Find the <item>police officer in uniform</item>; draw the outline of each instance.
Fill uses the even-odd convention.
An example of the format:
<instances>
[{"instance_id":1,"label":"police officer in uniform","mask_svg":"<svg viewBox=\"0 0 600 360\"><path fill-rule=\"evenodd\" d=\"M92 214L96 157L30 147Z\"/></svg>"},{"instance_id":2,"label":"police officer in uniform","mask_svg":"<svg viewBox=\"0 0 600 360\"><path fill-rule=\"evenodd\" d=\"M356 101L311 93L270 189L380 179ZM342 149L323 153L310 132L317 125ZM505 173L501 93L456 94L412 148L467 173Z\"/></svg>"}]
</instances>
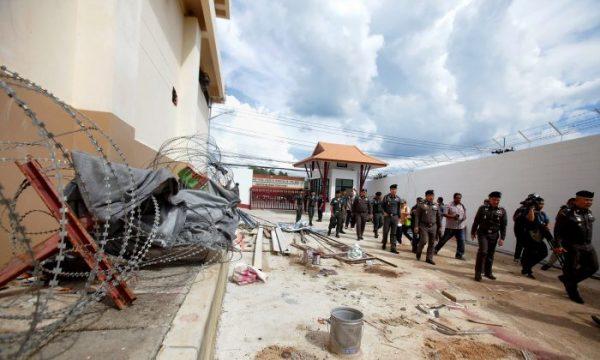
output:
<instances>
[{"instance_id":1,"label":"police officer in uniform","mask_svg":"<svg viewBox=\"0 0 600 360\"><path fill-rule=\"evenodd\" d=\"M317 205L318 199L314 191L312 191L311 194L308 199L307 204L307 208L309 219L309 226L313 226L312 220L314 216L315 210L315 206Z\"/></svg>"},{"instance_id":2,"label":"police officer in uniform","mask_svg":"<svg viewBox=\"0 0 600 360\"><path fill-rule=\"evenodd\" d=\"M302 193L298 193L295 197L296 211L296 218L295 222L297 222L301 220L301 218L303 210L303 198Z\"/></svg>"},{"instance_id":3,"label":"police officer in uniform","mask_svg":"<svg viewBox=\"0 0 600 360\"><path fill-rule=\"evenodd\" d=\"M383 215L383 230L382 249L385 250L388 238L388 234L390 236L391 250L392 253L398 253L396 246L396 234L400 209L400 199L397 195L397 185L393 183L390 187L390 192L382 199Z\"/></svg>"},{"instance_id":4,"label":"police officer in uniform","mask_svg":"<svg viewBox=\"0 0 600 360\"><path fill-rule=\"evenodd\" d=\"M416 215L414 222L415 231L419 233L420 239L416 250L416 259L420 260L424 246L427 244L427 249L426 262L435 266L433 259L434 251L434 244L436 237L440 237L441 229L441 210L438 204L433 202L434 196L434 190L427 190L425 194L425 201L418 206L416 210Z\"/></svg>"},{"instance_id":5,"label":"police officer in uniform","mask_svg":"<svg viewBox=\"0 0 600 360\"><path fill-rule=\"evenodd\" d=\"M473 223L471 231L471 238L474 240L477 235L479 245L475 268L475 281L481 281L482 277L482 269L484 273L484 276L492 280L496 279L492 272L493 263L495 250L497 245L503 246L505 235L506 237L507 214L504 208L499 206L501 195L497 190L488 195L489 204L481 206L478 210Z\"/></svg>"},{"instance_id":6,"label":"police officer in uniform","mask_svg":"<svg viewBox=\"0 0 600 360\"><path fill-rule=\"evenodd\" d=\"M360 195L354 199L352 208L352 212L355 217L357 240L362 240L365 227L366 226L367 218L370 218L372 213L371 204L367 197L367 192L364 188L360 190Z\"/></svg>"},{"instance_id":7,"label":"police officer in uniform","mask_svg":"<svg viewBox=\"0 0 600 360\"><path fill-rule=\"evenodd\" d=\"M380 192L376 192L375 197L371 201L371 205L373 221L374 237L378 239L378 231L383 225L383 212L382 201L381 197L382 193Z\"/></svg>"},{"instance_id":8,"label":"police officer in uniform","mask_svg":"<svg viewBox=\"0 0 600 360\"><path fill-rule=\"evenodd\" d=\"M416 202L416 204L412 207L410 212L410 216L412 220L411 227L411 231L413 235L411 242L412 248L412 252L416 254L419 241L419 234L416 232L415 227L415 223L414 219L416 218L416 212L419 205L423 202L423 198L419 197L417 197Z\"/></svg>"},{"instance_id":9,"label":"police officer in uniform","mask_svg":"<svg viewBox=\"0 0 600 360\"><path fill-rule=\"evenodd\" d=\"M578 283L592 276L597 271L599 267L597 255L592 243L592 232L595 219L590 209L592 205L594 193L589 191L584 190L576 193L576 197L574 205L558 217L555 226L556 238L559 248L554 251L558 253L564 252L565 263L563 267L563 275L558 277L563 283L570 299L575 302L583 304L584 302L578 291Z\"/></svg>"},{"instance_id":10,"label":"police officer in uniform","mask_svg":"<svg viewBox=\"0 0 600 360\"><path fill-rule=\"evenodd\" d=\"M321 222L322 220L323 213L324 207L324 201L323 196L318 196L317 205L317 213L318 215L317 222Z\"/></svg>"},{"instance_id":11,"label":"police officer in uniform","mask_svg":"<svg viewBox=\"0 0 600 360\"><path fill-rule=\"evenodd\" d=\"M343 198L340 191L336 191L335 197L331 200L330 204L331 208L331 216L328 231L328 236L331 235L331 230L334 226L336 228L336 232L335 236L338 237L343 227L344 223L344 218L343 214L345 213L345 208Z\"/></svg>"}]
</instances>

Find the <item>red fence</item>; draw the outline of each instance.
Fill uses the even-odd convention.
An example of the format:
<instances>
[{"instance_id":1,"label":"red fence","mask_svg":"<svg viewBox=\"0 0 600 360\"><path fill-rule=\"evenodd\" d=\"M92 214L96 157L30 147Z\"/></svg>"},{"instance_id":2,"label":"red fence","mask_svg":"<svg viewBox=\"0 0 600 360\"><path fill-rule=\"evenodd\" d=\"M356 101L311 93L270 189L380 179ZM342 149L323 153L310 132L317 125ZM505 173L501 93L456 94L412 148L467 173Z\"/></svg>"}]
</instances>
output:
<instances>
[{"instance_id":1,"label":"red fence","mask_svg":"<svg viewBox=\"0 0 600 360\"><path fill-rule=\"evenodd\" d=\"M301 189L278 188L272 187L261 187L253 186L250 190L250 207L253 209L269 209L292 210L296 209L295 198L297 194L302 194L303 190Z\"/></svg>"}]
</instances>

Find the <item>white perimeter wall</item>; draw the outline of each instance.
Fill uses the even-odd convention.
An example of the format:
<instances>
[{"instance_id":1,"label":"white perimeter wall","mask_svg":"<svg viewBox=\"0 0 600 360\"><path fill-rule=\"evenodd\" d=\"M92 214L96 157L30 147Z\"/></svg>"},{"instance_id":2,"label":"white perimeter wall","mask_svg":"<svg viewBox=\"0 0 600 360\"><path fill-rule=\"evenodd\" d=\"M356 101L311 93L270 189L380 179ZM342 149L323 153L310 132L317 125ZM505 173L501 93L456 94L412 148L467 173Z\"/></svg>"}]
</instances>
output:
<instances>
[{"instance_id":1,"label":"white perimeter wall","mask_svg":"<svg viewBox=\"0 0 600 360\"><path fill-rule=\"evenodd\" d=\"M435 189L436 196L443 196L446 203L451 201L453 193L458 192L463 193L463 202L467 207L469 229L476 210L491 191L496 190L503 192L501 204L508 211L509 219L506 243L503 248L514 254L515 241L513 230L512 214L522 200L530 193L536 192L545 199L545 210L551 219L553 227L555 216L559 208L563 204L579 190L586 189L596 193L596 199L592 209L597 218L600 214L600 136L591 136L504 154L492 157L468 161L397 175L390 175L383 179L368 181L366 186L371 196L378 190L385 194L389 191L389 185L397 183L400 196L407 199L412 206L418 196L423 196L426 189ZM600 251L600 221L595 221L593 242L596 249Z\"/></svg>"},{"instance_id":2,"label":"white perimeter wall","mask_svg":"<svg viewBox=\"0 0 600 360\"><path fill-rule=\"evenodd\" d=\"M76 108L112 113L135 128L136 139L156 150L167 137L207 132L208 108L198 84L201 34L196 17L185 17L179 0L0 0L0 63L46 88ZM171 91L174 86L177 92L179 103L175 107L171 101Z\"/></svg>"}]
</instances>

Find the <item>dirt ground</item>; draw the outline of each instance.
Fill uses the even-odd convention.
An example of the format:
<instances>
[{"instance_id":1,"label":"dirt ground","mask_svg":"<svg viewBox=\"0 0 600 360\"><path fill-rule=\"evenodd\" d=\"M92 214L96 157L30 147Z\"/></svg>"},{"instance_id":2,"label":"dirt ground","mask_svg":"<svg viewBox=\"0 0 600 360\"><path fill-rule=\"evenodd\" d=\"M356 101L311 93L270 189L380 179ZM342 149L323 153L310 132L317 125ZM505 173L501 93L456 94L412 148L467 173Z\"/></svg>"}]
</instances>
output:
<instances>
[{"instance_id":1,"label":"dirt ground","mask_svg":"<svg viewBox=\"0 0 600 360\"><path fill-rule=\"evenodd\" d=\"M339 357L327 351L329 325L320 319L329 317L331 309L341 306L353 307L363 312L366 320L363 330L361 353L355 358L368 359L532 359L600 359L600 328L592 322L590 315L600 313L600 282L590 279L582 284L582 295L586 301L585 306L568 301L558 277L559 271L555 269L546 272L536 271L537 280L521 277L519 268L509 256L497 253L495 265L496 281L473 282L474 246L467 246L467 261L454 260L454 247L449 242L436 258L437 266L416 261L408 243L401 244L399 256L380 249L379 241L373 238L370 223L360 244L368 252L397 264L397 268L381 265L369 267L362 264L349 265L333 259L322 259L321 266L304 266L300 260L300 250L294 249L290 257L263 253L263 268L269 276L267 282L241 286L228 282L218 333L216 352L217 359L331 359ZM484 331L489 333L468 335L446 335L434 329L430 319L457 329ZM254 214L272 221L293 222L293 213L253 210ZM417 309L417 305L440 306L438 319ZM453 303L441 294L443 290L475 302ZM353 245L355 237L353 230L348 229L340 240ZM244 251L242 260L251 264L253 253ZM335 270L337 275L328 274L321 269ZM326 222L316 223L319 228L326 228Z\"/></svg>"}]
</instances>

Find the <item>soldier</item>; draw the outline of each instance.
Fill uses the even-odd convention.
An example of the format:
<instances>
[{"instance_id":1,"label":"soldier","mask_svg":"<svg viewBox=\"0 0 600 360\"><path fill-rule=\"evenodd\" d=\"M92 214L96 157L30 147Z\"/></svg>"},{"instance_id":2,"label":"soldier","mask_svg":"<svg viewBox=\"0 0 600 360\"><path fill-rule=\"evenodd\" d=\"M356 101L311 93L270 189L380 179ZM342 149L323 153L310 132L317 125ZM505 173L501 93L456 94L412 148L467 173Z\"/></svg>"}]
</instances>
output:
<instances>
[{"instance_id":1,"label":"soldier","mask_svg":"<svg viewBox=\"0 0 600 360\"><path fill-rule=\"evenodd\" d=\"M415 231L419 233L420 237L416 253L416 259L420 260L423 248L427 244L426 262L435 266L433 259L434 251L434 244L436 237L440 237L441 229L441 210L438 204L433 202L434 196L434 190L427 190L425 194L425 201L416 208L416 216L414 220Z\"/></svg>"},{"instance_id":2,"label":"soldier","mask_svg":"<svg viewBox=\"0 0 600 360\"><path fill-rule=\"evenodd\" d=\"M313 226L312 221L315 211L315 206L317 205L318 199L314 191L312 191L310 197L308 198L307 205L307 210L309 218L309 226Z\"/></svg>"},{"instance_id":3,"label":"soldier","mask_svg":"<svg viewBox=\"0 0 600 360\"><path fill-rule=\"evenodd\" d=\"M304 200L302 194L303 193L298 193L295 197L296 214L296 218L295 222L297 222L301 220L301 218L303 211L303 206Z\"/></svg>"},{"instance_id":4,"label":"soldier","mask_svg":"<svg viewBox=\"0 0 600 360\"><path fill-rule=\"evenodd\" d=\"M336 228L336 232L335 236L339 238L339 234L343 227L343 223L344 219L343 215L345 211L343 199L340 191L336 191L335 196L330 202L331 210L330 221L328 229L328 236L332 235L331 234L331 230L334 226Z\"/></svg>"},{"instance_id":5,"label":"soldier","mask_svg":"<svg viewBox=\"0 0 600 360\"><path fill-rule=\"evenodd\" d=\"M589 191L584 190L576 193L576 198L574 206L558 217L555 227L558 248L554 250L557 253L564 252L565 263L563 267L563 275L558 277L564 285L569 298L573 301L581 304L585 303L578 292L578 283L592 276L599 268L597 256L596 252L592 244L592 233L594 220L595 220L590 208L592 206L594 193Z\"/></svg>"},{"instance_id":6,"label":"soldier","mask_svg":"<svg viewBox=\"0 0 600 360\"><path fill-rule=\"evenodd\" d=\"M396 247L396 234L398 222L398 218L400 213L400 199L397 195L397 184L390 185L390 193L385 196L382 201L383 213L383 230L382 249L385 250L389 234L390 238L391 248L390 252L398 254Z\"/></svg>"},{"instance_id":7,"label":"soldier","mask_svg":"<svg viewBox=\"0 0 600 360\"><path fill-rule=\"evenodd\" d=\"M375 197L371 201L372 216L373 220L374 237L378 239L378 231L383 225L383 212L382 201L381 197L382 193L380 192L376 192Z\"/></svg>"},{"instance_id":8,"label":"soldier","mask_svg":"<svg viewBox=\"0 0 600 360\"><path fill-rule=\"evenodd\" d=\"M362 240L364 231L366 224L367 218L371 218L372 211L370 202L367 197L367 193L365 189L360 189L360 195L354 199L352 208L352 212L355 217L357 240Z\"/></svg>"},{"instance_id":9,"label":"soldier","mask_svg":"<svg viewBox=\"0 0 600 360\"><path fill-rule=\"evenodd\" d=\"M479 245L475 268L475 281L481 281L482 277L482 269L486 277L492 280L496 279L492 272L492 269L496 245L503 246L506 234L507 216L505 209L499 206L501 195L497 190L489 194L489 203L480 207L477 212L471 230L471 238L474 240L477 235Z\"/></svg>"},{"instance_id":10,"label":"soldier","mask_svg":"<svg viewBox=\"0 0 600 360\"><path fill-rule=\"evenodd\" d=\"M321 222L324 209L324 201L323 196L318 196L317 205L317 209L318 217L317 222Z\"/></svg>"},{"instance_id":11,"label":"soldier","mask_svg":"<svg viewBox=\"0 0 600 360\"><path fill-rule=\"evenodd\" d=\"M340 197L342 204L342 218L343 216L341 231L340 229L339 233L345 234L344 227L344 223L347 221L348 211L349 206L351 209L351 203L349 203L348 189L346 190L340 191Z\"/></svg>"},{"instance_id":12,"label":"soldier","mask_svg":"<svg viewBox=\"0 0 600 360\"><path fill-rule=\"evenodd\" d=\"M412 252L416 254L419 240L419 235L416 231L414 225L415 224L414 220L416 217L416 211L419 205L423 202L423 198L419 197L416 200L416 204L411 208L410 215L411 220L412 218L411 226L411 230L413 235L411 241L412 248Z\"/></svg>"},{"instance_id":13,"label":"soldier","mask_svg":"<svg viewBox=\"0 0 600 360\"><path fill-rule=\"evenodd\" d=\"M345 222L345 226L346 230L350 225L354 228L354 220L352 212L352 207L355 196L354 195L354 191L351 189L347 189L346 192L346 207Z\"/></svg>"}]
</instances>

